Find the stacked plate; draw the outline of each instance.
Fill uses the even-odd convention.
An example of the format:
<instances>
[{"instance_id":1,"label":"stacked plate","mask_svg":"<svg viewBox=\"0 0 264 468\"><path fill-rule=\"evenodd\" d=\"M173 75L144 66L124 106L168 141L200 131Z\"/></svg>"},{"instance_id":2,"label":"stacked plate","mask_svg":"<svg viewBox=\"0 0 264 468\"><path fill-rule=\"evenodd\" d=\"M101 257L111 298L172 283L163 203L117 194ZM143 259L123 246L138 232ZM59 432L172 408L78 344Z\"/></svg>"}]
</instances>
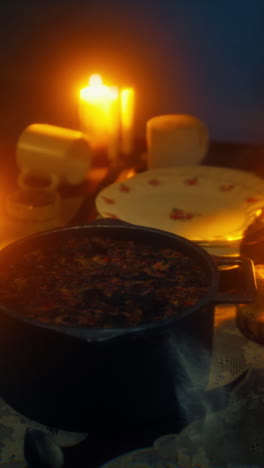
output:
<instances>
[{"instance_id":1,"label":"stacked plate","mask_svg":"<svg viewBox=\"0 0 264 468\"><path fill-rule=\"evenodd\" d=\"M217 255L238 255L240 243L245 230L255 219L259 211L264 205L264 180L253 174L238 170L209 166L180 166L166 168L147 170L121 182L115 183L103 189L96 198L96 206L99 214L103 217L109 217L123 220L133 224L152 227L171 232L184 237L199 244L212 254Z\"/></svg>"}]
</instances>

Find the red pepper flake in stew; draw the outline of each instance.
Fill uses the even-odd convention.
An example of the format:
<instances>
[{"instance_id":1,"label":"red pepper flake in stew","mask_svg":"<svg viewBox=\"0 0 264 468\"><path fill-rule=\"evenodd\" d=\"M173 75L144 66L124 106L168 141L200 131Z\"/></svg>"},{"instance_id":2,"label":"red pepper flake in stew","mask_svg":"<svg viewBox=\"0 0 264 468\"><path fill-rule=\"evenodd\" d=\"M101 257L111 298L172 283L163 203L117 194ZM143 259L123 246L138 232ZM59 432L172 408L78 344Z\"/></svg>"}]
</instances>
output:
<instances>
[{"instance_id":1,"label":"red pepper flake in stew","mask_svg":"<svg viewBox=\"0 0 264 468\"><path fill-rule=\"evenodd\" d=\"M208 291L208 278L201 266L182 252L168 248L156 248L152 246L127 240L116 240L99 237L89 237L85 234L70 237L64 242L49 246L45 245L26 252L18 259L10 261L8 266L0 270L0 295L2 303L19 310L21 314L43 322L75 326L101 328L130 327L168 318L178 314L186 308L196 304Z\"/></svg>"}]
</instances>

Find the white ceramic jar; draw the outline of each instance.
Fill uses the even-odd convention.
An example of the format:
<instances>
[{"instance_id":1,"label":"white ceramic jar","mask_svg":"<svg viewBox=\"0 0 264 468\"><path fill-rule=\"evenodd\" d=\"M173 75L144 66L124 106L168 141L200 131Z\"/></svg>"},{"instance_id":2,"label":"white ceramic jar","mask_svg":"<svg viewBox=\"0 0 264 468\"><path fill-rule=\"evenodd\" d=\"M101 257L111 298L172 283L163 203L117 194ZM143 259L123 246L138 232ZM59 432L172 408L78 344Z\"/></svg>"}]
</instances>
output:
<instances>
[{"instance_id":1,"label":"white ceramic jar","mask_svg":"<svg viewBox=\"0 0 264 468\"><path fill-rule=\"evenodd\" d=\"M18 168L22 171L34 170L44 174L53 174L57 177L59 182L74 185L79 184L84 181L91 166L92 162L92 153L89 141L83 133L73 130L46 124L36 124L28 125L21 134L17 142L16 155L16 161Z\"/></svg>"},{"instance_id":2,"label":"white ceramic jar","mask_svg":"<svg viewBox=\"0 0 264 468\"><path fill-rule=\"evenodd\" d=\"M148 168L157 168L182 165L192 165L201 163L207 153L209 142L209 134L207 126L201 120L194 116L186 114L169 114L154 117L148 120L146 129L147 149L147 162Z\"/></svg>"}]
</instances>

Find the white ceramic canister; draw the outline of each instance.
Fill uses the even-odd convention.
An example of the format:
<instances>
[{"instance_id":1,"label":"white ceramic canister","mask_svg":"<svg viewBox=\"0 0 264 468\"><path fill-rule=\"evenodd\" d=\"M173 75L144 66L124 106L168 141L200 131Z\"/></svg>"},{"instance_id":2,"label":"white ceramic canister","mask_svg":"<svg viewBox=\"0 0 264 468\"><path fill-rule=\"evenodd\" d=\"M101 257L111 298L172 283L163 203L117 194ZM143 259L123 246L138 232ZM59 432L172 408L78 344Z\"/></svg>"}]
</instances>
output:
<instances>
[{"instance_id":1,"label":"white ceramic canister","mask_svg":"<svg viewBox=\"0 0 264 468\"><path fill-rule=\"evenodd\" d=\"M92 153L90 144L86 136L82 132L46 124L37 124L32 124L25 128L18 139L16 151L16 162L18 167L21 171L30 170L38 171L40 173L53 174L58 177L59 182L74 185L79 184L84 181L91 166L92 162Z\"/></svg>"},{"instance_id":2,"label":"white ceramic canister","mask_svg":"<svg viewBox=\"0 0 264 468\"><path fill-rule=\"evenodd\" d=\"M209 142L209 134L207 126L201 120L194 116L186 114L169 114L154 117L148 120L146 128L147 150L147 160L148 168L157 168L181 165L192 165L201 163L207 153Z\"/></svg>"}]
</instances>

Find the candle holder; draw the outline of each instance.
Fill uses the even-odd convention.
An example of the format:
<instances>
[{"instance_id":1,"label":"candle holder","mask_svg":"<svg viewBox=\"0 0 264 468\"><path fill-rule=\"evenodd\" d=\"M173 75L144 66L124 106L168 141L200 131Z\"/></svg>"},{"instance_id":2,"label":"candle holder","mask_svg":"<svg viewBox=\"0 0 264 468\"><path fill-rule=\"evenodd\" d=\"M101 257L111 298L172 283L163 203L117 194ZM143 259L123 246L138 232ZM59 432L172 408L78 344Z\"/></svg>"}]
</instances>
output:
<instances>
[{"instance_id":1,"label":"candle holder","mask_svg":"<svg viewBox=\"0 0 264 468\"><path fill-rule=\"evenodd\" d=\"M6 232L6 244L14 241L20 238L39 232L63 226L63 223L61 213L61 199L59 194L55 191L41 190L18 190L10 194L6 199L5 208L6 218L4 227Z\"/></svg>"}]
</instances>

